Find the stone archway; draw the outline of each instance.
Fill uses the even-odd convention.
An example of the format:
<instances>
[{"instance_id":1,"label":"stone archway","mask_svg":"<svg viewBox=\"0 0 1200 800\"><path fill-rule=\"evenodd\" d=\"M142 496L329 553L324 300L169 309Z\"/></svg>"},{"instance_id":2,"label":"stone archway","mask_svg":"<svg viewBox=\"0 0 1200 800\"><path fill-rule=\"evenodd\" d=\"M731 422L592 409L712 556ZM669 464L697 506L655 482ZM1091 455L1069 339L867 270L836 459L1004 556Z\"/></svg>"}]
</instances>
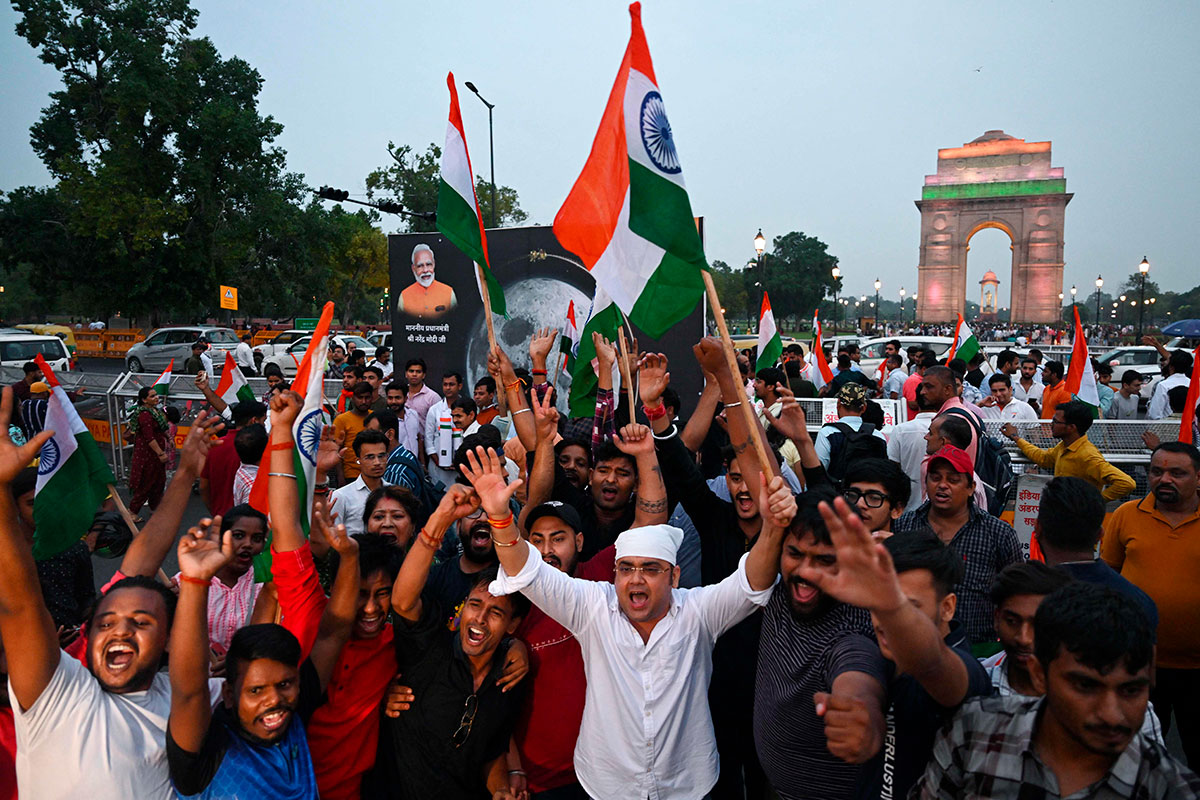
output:
<instances>
[{"instance_id":1,"label":"stone archway","mask_svg":"<svg viewBox=\"0 0 1200 800\"><path fill-rule=\"evenodd\" d=\"M1063 234L1065 207L1074 195L1066 192L1062 168L1051 167L1051 142L1027 142L995 129L961 147L938 150L937 174L926 176L921 199L915 202L922 215L917 319L929 322L950 321L965 310L967 259L970 239L983 228L998 228L1010 237L1012 253L1010 318L1015 322L1052 323L1060 318L1061 309L1058 297L1063 285Z\"/></svg>"}]
</instances>

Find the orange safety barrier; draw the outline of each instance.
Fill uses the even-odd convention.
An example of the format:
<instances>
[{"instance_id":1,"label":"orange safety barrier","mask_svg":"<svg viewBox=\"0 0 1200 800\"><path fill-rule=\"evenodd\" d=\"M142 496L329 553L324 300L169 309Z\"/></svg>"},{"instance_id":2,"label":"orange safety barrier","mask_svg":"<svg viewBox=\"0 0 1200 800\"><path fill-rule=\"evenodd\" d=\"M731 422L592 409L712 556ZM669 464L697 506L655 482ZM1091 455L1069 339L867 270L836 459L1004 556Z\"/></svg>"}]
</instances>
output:
<instances>
[{"instance_id":1,"label":"orange safety barrier","mask_svg":"<svg viewBox=\"0 0 1200 800\"><path fill-rule=\"evenodd\" d=\"M76 330L74 334L76 342L76 353L77 357L104 357L104 345L103 334L98 331L88 331Z\"/></svg>"},{"instance_id":2,"label":"orange safety barrier","mask_svg":"<svg viewBox=\"0 0 1200 800\"><path fill-rule=\"evenodd\" d=\"M272 330L259 330L252 339L252 346L256 346L270 342L279 335L282 331Z\"/></svg>"},{"instance_id":3,"label":"orange safety barrier","mask_svg":"<svg viewBox=\"0 0 1200 800\"><path fill-rule=\"evenodd\" d=\"M110 358L123 358L125 353L135 344L145 338L141 330L125 330L123 331L107 331L103 333L105 348L104 356Z\"/></svg>"}]
</instances>

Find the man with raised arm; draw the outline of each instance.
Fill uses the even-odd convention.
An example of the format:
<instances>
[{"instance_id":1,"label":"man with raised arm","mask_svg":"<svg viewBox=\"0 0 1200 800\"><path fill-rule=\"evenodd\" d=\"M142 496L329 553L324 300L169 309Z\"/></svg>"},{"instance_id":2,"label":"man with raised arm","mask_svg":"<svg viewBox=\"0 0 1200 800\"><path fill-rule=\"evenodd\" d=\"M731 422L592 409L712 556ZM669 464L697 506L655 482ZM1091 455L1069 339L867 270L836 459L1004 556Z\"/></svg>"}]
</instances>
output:
<instances>
[{"instance_id":1,"label":"man with raised arm","mask_svg":"<svg viewBox=\"0 0 1200 800\"><path fill-rule=\"evenodd\" d=\"M147 577L124 578L107 589L86 624L86 666L73 657L64 657L51 616L44 605L30 548L20 531L9 485L54 431L45 431L18 449L6 435L12 407L12 390L6 388L0 401L0 639L7 643L8 686L18 747L16 769L19 792L26 797L74 800L84 795L95 800L175 797L169 783L164 735L170 703L170 688L166 673L160 673L175 605L175 595L163 585ZM129 548L141 550L145 532ZM202 424L192 432L199 438L207 435ZM216 681L208 688L220 691Z\"/></svg>"},{"instance_id":2,"label":"man with raised arm","mask_svg":"<svg viewBox=\"0 0 1200 800\"><path fill-rule=\"evenodd\" d=\"M683 532L665 524L628 529L616 539L616 585L575 579L547 564L534 546L521 540L508 504L515 487L507 484L497 454L480 448L468 455L469 466L464 469L489 517L502 568L491 590L502 595L520 591L576 636L583 653L588 680L583 719L575 752L575 771L584 790L592 797L698 798L708 792L717 780L718 760L707 696L715 639L766 602L776 580L778 552L783 531L793 515L796 502L780 477L763 487L764 518L770 518L757 541L733 574L714 586L677 590L679 571L675 557Z\"/></svg>"}]
</instances>

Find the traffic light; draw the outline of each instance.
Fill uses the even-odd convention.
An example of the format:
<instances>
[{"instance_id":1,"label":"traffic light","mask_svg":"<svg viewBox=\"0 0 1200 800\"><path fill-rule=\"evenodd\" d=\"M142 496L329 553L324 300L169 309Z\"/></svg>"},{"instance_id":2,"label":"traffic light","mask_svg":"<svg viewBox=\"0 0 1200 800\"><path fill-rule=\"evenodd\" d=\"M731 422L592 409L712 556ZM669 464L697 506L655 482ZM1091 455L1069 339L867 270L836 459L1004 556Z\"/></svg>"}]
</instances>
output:
<instances>
[{"instance_id":1,"label":"traffic light","mask_svg":"<svg viewBox=\"0 0 1200 800\"><path fill-rule=\"evenodd\" d=\"M317 192L317 196L322 199L338 202L342 202L347 200L349 196L348 191L335 189L328 186L321 186Z\"/></svg>"},{"instance_id":2,"label":"traffic light","mask_svg":"<svg viewBox=\"0 0 1200 800\"><path fill-rule=\"evenodd\" d=\"M383 212L399 214L404 213L404 209L401 204L393 201L383 200L376 203L374 207Z\"/></svg>"}]
</instances>

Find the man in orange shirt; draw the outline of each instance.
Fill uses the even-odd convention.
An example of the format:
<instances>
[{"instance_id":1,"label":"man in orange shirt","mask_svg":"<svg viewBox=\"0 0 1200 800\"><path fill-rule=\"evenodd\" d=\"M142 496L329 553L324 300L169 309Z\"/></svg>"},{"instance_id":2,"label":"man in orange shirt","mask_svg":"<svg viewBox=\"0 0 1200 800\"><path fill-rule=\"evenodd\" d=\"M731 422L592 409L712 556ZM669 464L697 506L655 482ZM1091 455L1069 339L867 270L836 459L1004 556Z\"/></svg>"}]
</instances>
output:
<instances>
[{"instance_id":1,"label":"man in orange shirt","mask_svg":"<svg viewBox=\"0 0 1200 800\"><path fill-rule=\"evenodd\" d=\"M360 473L357 456L353 450L353 444L356 437L364 428L366 418L370 411L374 390L366 381L360 381L354 386L350 408L333 420L333 431L343 447L337 485L343 486L357 479Z\"/></svg>"},{"instance_id":2,"label":"man in orange shirt","mask_svg":"<svg viewBox=\"0 0 1200 800\"><path fill-rule=\"evenodd\" d=\"M1064 380L1065 368L1062 362L1056 361L1048 361L1043 368L1044 389L1042 395L1041 419L1052 419L1059 404L1069 402L1071 398L1071 393L1067 388Z\"/></svg>"},{"instance_id":3,"label":"man in orange shirt","mask_svg":"<svg viewBox=\"0 0 1200 800\"><path fill-rule=\"evenodd\" d=\"M398 310L402 313L422 319L438 319L458 304L452 287L435 280L435 259L431 248L425 244L419 244L413 249L412 260L412 269L415 281L400 294L398 301Z\"/></svg>"},{"instance_id":4,"label":"man in orange shirt","mask_svg":"<svg viewBox=\"0 0 1200 800\"><path fill-rule=\"evenodd\" d=\"M1121 575L1149 595L1158 608L1156 683L1150 694L1166 736L1174 710L1185 755L1190 767L1200 766L1200 583L1196 579L1200 565L1200 453L1194 445L1178 442L1163 442L1154 451L1148 472L1150 494L1142 499L1125 502L1106 520L1099 556Z\"/></svg>"}]
</instances>

